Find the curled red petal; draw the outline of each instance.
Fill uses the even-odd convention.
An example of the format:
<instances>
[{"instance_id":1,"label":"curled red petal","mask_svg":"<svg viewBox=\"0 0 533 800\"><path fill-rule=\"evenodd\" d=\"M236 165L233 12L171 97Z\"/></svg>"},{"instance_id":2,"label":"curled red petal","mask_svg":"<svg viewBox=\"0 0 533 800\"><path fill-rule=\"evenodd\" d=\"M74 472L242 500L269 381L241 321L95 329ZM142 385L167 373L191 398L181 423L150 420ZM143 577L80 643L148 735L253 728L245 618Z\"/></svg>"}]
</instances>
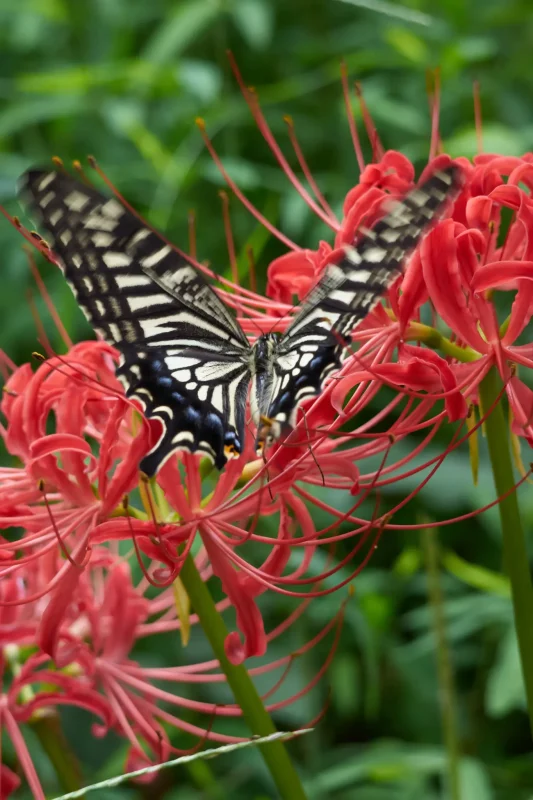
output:
<instances>
[{"instance_id":1,"label":"curled red petal","mask_svg":"<svg viewBox=\"0 0 533 800\"><path fill-rule=\"evenodd\" d=\"M466 402L457 386L456 378L448 363L435 352L427 349L408 345L404 345L401 350L399 362L376 366L376 373L391 383L405 386L416 391L424 390L430 393L446 393L445 402L446 411L450 421L455 421L466 417L468 410Z\"/></svg>"},{"instance_id":2,"label":"curled red petal","mask_svg":"<svg viewBox=\"0 0 533 800\"><path fill-rule=\"evenodd\" d=\"M232 565L218 543L215 536L208 533L202 528L202 538L211 563L214 574L220 578L225 592L236 610L237 624L244 637L244 644L241 650L237 645L239 638L237 634L230 634L226 641L226 651L229 659L234 663L241 663L245 658L262 655L266 652L266 637L262 618L258 608L253 599L253 594L243 581L243 576Z\"/></svg>"},{"instance_id":3,"label":"curled red petal","mask_svg":"<svg viewBox=\"0 0 533 800\"><path fill-rule=\"evenodd\" d=\"M54 453L65 450L94 458L89 444L79 436L63 433L59 433L48 435L40 438L31 443L30 448L30 454L35 460Z\"/></svg>"},{"instance_id":4,"label":"curled red petal","mask_svg":"<svg viewBox=\"0 0 533 800\"><path fill-rule=\"evenodd\" d=\"M75 592L77 586L84 568L73 562L66 562L63 568L64 573L52 593L49 603L42 616L37 638L40 648L54 658L58 667L63 666L70 661L70 647L68 657L64 657L64 654L60 654L60 629Z\"/></svg>"},{"instance_id":5,"label":"curled red petal","mask_svg":"<svg viewBox=\"0 0 533 800\"><path fill-rule=\"evenodd\" d=\"M472 282L472 289L477 292L485 291L491 289L500 288L515 289L517 280L533 280L533 261L509 261L506 260L489 263L479 267L474 276Z\"/></svg>"},{"instance_id":6,"label":"curled red petal","mask_svg":"<svg viewBox=\"0 0 533 800\"><path fill-rule=\"evenodd\" d=\"M466 301L460 277L457 248L457 241L455 237L455 223L451 220L444 220L424 240L420 248L420 253L425 281L428 288L430 298L439 314L454 332L472 347L482 353L488 348L477 330L477 321Z\"/></svg>"}]
</instances>

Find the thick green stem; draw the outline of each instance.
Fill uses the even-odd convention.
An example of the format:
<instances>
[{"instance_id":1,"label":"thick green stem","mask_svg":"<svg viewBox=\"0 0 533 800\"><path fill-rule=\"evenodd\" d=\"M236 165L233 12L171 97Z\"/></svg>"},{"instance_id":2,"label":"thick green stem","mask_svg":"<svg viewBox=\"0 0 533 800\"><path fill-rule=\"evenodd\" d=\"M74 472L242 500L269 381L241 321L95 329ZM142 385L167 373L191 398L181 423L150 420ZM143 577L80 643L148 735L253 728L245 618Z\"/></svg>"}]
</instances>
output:
<instances>
[{"instance_id":1,"label":"thick green stem","mask_svg":"<svg viewBox=\"0 0 533 800\"><path fill-rule=\"evenodd\" d=\"M531 731L533 735L533 627L530 622L533 609L533 592L528 555L523 527L516 493L512 491L515 484L507 423L501 403L497 403L493 410L489 412L485 424L485 428L496 491L499 497L506 495L499 504L499 511L502 531L504 567L510 580L515 623L527 700ZM494 367L480 384L480 397L485 414L495 404L503 385Z\"/></svg>"},{"instance_id":2,"label":"thick green stem","mask_svg":"<svg viewBox=\"0 0 533 800\"><path fill-rule=\"evenodd\" d=\"M444 612L444 601L440 581L437 530L429 528L422 533L422 542L425 556L428 585L428 594L433 617L433 626L436 642L437 671L443 732L448 761L448 771L449 793L451 800L461 800L459 772L460 749L457 731L457 722L456 701L453 669L446 634L446 626Z\"/></svg>"},{"instance_id":3,"label":"thick green stem","mask_svg":"<svg viewBox=\"0 0 533 800\"><path fill-rule=\"evenodd\" d=\"M189 555L181 571L180 576L203 628L230 686L236 701L249 725L253 734L264 736L274 733L276 729L260 698L254 685L244 665L233 665L226 656L224 645L228 632L208 589L199 574L193 559ZM260 745L261 752L281 797L287 800L305 800L306 796L298 775L290 759L284 743L278 741Z\"/></svg>"}]
</instances>

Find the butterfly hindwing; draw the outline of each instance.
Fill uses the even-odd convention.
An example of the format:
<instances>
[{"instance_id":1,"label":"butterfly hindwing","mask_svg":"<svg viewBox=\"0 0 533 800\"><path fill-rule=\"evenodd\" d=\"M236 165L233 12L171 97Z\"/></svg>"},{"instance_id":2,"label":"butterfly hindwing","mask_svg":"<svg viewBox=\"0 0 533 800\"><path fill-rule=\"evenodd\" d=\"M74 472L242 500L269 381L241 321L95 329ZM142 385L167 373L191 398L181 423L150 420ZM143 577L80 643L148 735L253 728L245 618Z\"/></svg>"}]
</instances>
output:
<instances>
[{"instance_id":1,"label":"butterfly hindwing","mask_svg":"<svg viewBox=\"0 0 533 800\"><path fill-rule=\"evenodd\" d=\"M229 455L237 455L243 448L246 393L250 378L248 341L240 326L197 269L114 198L109 198L61 172L32 170L23 176L21 191L37 211L52 239L51 244L80 305L94 328L121 353L117 374L125 386L127 395L140 401L147 416L159 419L163 427L160 439L141 464L141 469L151 476L177 448L206 453L221 469Z\"/></svg>"},{"instance_id":2,"label":"butterfly hindwing","mask_svg":"<svg viewBox=\"0 0 533 800\"><path fill-rule=\"evenodd\" d=\"M336 263L327 265L320 281L304 300L300 309L279 344L277 362L277 384L269 407L264 416L281 424L294 425L298 407L304 398L319 395L327 378L340 367L349 350L352 332L368 315L401 273L407 258L438 218L461 184L462 172L456 165L452 164L434 173L424 184L410 192L400 200L388 201L385 215L371 229L362 231L352 247L346 247L344 257Z\"/></svg>"}]
</instances>

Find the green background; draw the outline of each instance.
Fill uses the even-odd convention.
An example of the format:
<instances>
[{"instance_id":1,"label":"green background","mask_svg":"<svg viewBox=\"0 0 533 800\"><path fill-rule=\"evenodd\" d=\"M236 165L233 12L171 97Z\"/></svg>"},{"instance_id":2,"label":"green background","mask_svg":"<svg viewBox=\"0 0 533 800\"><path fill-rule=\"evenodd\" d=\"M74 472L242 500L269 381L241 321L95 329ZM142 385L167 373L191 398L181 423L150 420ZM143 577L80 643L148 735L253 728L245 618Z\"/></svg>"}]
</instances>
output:
<instances>
[{"instance_id":1,"label":"green background","mask_svg":"<svg viewBox=\"0 0 533 800\"><path fill-rule=\"evenodd\" d=\"M351 80L362 80L365 98L385 147L402 151L421 169L427 160L430 131L425 72L440 66L442 82L441 132L445 149L454 156L476 154L472 85L480 81L485 151L517 155L531 149L533 134L533 17L529 2L490 0L396 3L311 0L244 0L177 2L134 0L1 0L0 13L0 200L11 213L21 213L14 196L17 176L30 165L46 164L54 154L69 162L92 153L122 193L155 224L186 250L188 211L195 209L198 255L225 276L230 276L218 193L223 185L193 121L201 115L232 178L266 216L299 244L314 247L329 232L308 210L268 152L231 73L225 50L232 49L247 84L255 85L269 123L295 167L282 116L290 114L315 178L336 211L359 176L341 97L340 62L345 59ZM338 651L327 676L310 695L274 717L281 730L304 726L329 702L329 710L315 732L289 745L312 799L431 800L451 797L447 776L449 740L455 741L461 753L459 797L465 800L524 800L533 797L533 762L507 584L501 573L501 550L496 510L469 522L441 529L437 537L388 533L354 586ZM151 787L125 786L94 798L266 798L276 796L257 754L252 749L192 767L168 771ZM30 293L55 347L62 347L32 282L19 235L7 222L0 224L2 287L0 293L1 347L20 364L39 346L30 308ZM449 456L421 496L396 520L403 523L456 516L489 502L494 496L483 444L479 485L474 486L466 449ZM121 772L124 750L119 739L94 740L85 714L64 713L65 727L80 758L87 782ZM231 216L243 284L248 285L246 251L252 246L262 290L266 264L284 251L232 198ZM438 699L445 692L437 674L434 607L428 600L428 585L440 585L457 712L444 735ZM271 660L315 634L337 611L346 591L314 601L289 638L270 648ZM75 341L91 334L58 270L43 264L43 275L63 320ZM139 651L143 663L185 663L210 656L200 632L185 651L173 638ZM327 646L295 662L286 681L288 695L314 676L327 653ZM288 599L270 594L259 601L268 629L281 621L294 606ZM60 792L37 742L29 738L32 753L51 797ZM527 527L532 527L533 504L529 485L520 495ZM419 478L390 489L383 502L398 502ZM428 542L436 551L439 567L428 580ZM194 696L216 702L220 695L206 686ZM315 572L325 567L326 553L316 555ZM443 442L435 442L424 457L436 455ZM237 723L227 723L225 731L244 731Z\"/></svg>"}]
</instances>

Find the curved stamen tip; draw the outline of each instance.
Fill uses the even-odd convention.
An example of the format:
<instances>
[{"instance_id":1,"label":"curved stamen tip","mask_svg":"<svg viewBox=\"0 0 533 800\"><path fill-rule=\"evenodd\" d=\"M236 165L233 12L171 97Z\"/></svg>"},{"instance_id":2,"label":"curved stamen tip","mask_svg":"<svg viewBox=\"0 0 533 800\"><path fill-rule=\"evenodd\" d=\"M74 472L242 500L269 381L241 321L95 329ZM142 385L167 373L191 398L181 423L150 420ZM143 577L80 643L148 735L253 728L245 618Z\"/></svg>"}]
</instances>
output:
<instances>
[{"instance_id":1,"label":"curved stamen tip","mask_svg":"<svg viewBox=\"0 0 533 800\"><path fill-rule=\"evenodd\" d=\"M80 172L82 171L82 167L81 163L78 159L74 159L76 160L73 160L72 165L73 169Z\"/></svg>"},{"instance_id":2,"label":"curved stamen tip","mask_svg":"<svg viewBox=\"0 0 533 800\"><path fill-rule=\"evenodd\" d=\"M61 169L64 169L64 163L62 159L58 156L53 156L52 159L51 159L55 166Z\"/></svg>"},{"instance_id":3,"label":"curved stamen tip","mask_svg":"<svg viewBox=\"0 0 533 800\"><path fill-rule=\"evenodd\" d=\"M292 116L291 116L287 114L283 116L283 120L289 127L294 128L294 122Z\"/></svg>"},{"instance_id":4,"label":"curved stamen tip","mask_svg":"<svg viewBox=\"0 0 533 800\"><path fill-rule=\"evenodd\" d=\"M91 168L96 169L97 167L97 163L96 158L92 155L88 155L87 158L87 160Z\"/></svg>"},{"instance_id":5,"label":"curved stamen tip","mask_svg":"<svg viewBox=\"0 0 533 800\"><path fill-rule=\"evenodd\" d=\"M35 352L32 352L32 357L36 360L42 363L42 362L46 361L46 357L42 354L37 351L33 351Z\"/></svg>"},{"instance_id":6,"label":"curved stamen tip","mask_svg":"<svg viewBox=\"0 0 533 800\"><path fill-rule=\"evenodd\" d=\"M204 118L200 117L196 117L195 122L195 123L200 130L204 131L206 130L206 126Z\"/></svg>"}]
</instances>

